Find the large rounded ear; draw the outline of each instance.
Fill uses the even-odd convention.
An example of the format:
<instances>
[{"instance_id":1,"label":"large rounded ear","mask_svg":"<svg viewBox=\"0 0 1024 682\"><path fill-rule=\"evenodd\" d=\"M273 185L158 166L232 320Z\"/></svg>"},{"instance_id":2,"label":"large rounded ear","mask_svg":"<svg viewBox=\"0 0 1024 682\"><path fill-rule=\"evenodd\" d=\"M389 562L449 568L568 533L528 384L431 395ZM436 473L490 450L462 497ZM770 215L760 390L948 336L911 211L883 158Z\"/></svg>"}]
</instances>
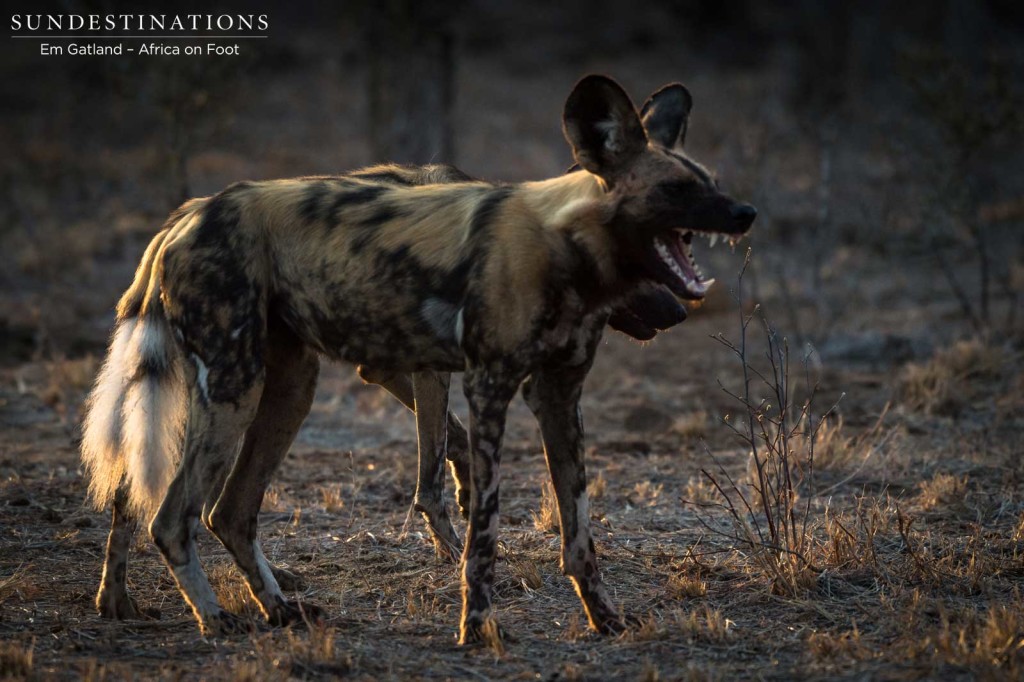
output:
<instances>
[{"instance_id":1,"label":"large rounded ear","mask_svg":"<svg viewBox=\"0 0 1024 682\"><path fill-rule=\"evenodd\" d=\"M625 169L628 165L647 145L647 138L634 105L623 89L613 80L605 76L589 75L579 81L567 99L563 115L563 131L572 148L577 163L584 169L602 177L613 177Z\"/></svg>"},{"instance_id":2,"label":"large rounded ear","mask_svg":"<svg viewBox=\"0 0 1024 682\"><path fill-rule=\"evenodd\" d=\"M692 106L692 98L686 87L679 83L672 83L663 87L651 95L644 104L641 111L642 122L648 138L653 142L667 148L682 150L688 126L688 119Z\"/></svg>"}]
</instances>

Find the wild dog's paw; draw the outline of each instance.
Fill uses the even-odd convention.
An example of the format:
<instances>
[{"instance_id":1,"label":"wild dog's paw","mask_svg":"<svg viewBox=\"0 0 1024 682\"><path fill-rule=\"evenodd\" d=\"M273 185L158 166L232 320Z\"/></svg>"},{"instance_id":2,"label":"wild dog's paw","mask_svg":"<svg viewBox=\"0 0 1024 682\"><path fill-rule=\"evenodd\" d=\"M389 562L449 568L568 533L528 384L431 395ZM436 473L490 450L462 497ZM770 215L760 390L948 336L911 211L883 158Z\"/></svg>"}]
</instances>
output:
<instances>
[{"instance_id":1,"label":"wild dog's paw","mask_svg":"<svg viewBox=\"0 0 1024 682\"><path fill-rule=\"evenodd\" d=\"M607 610L598 616L595 614L589 614L589 621L592 629L597 632L604 635L618 635L628 630L636 629L641 625L641 621L635 617L631 616L621 616L616 612L611 610Z\"/></svg>"},{"instance_id":2,"label":"wild dog's paw","mask_svg":"<svg viewBox=\"0 0 1024 682\"><path fill-rule=\"evenodd\" d=\"M496 619L490 616L484 617L467 617L461 625L460 630L459 646L482 646L490 649L499 654L503 653L505 642L514 641L500 625Z\"/></svg>"},{"instance_id":3,"label":"wild dog's paw","mask_svg":"<svg viewBox=\"0 0 1024 682\"><path fill-rule=\"evenodd\" d=\"M158 608L140 608L132 597L126 593L116 595L108 591L102 591L97 595L96 606L100 617L115 620L158 620L161 614Z\"/></svg>"},{"instance_id":4,"label":"wild dog's paw","mask_svg":"<svg viewBox=\"0 0 1024 682\"><path fill-rule=\"evenodd\" d=\"M326 620L326 612L320 607L311 603L295 600L279 600L276 605L267 615L268 622L273 626L277 627L298 624L319 622Z\"/></svg>"},{"instance_id":5,"label":"wild dog's paw","mask_svg":"<svg viewBox=\"0 0 1024 682\"><path fill-rule=\"evenodd\" d=\"M272 566L271 571L281 590L287 592L303 591L306 587L306 583L303 577L299 574L280 567Z\"/></svg>"},{"instance_id":6,"label":"wild dog's paw","mask_svg":"<svg viewBox=\"0 0 1024 682\"><path fill-rule=\"evenodd\" d=\"M463 550L461 541L455 538L444 538L434 535L433 538L436 557L440 560L448 563L459 564Z\"/></svg>"},{"instance_id":7,"label":"wild dog's paw","mask_svg":"<svg viewBox=\"0 0 1024 682\"><path fill-rule=\"evenodd\" d=\"M428 525L434 545L437 558L443 561L457 564L460 560L463 550L463 544L450 521L446 517L440 527L428 522Z\"/></svg>"},{"instance_id":8,"label":"wild dog's paw","mask_svg":"<svg viewBox=\"0 0 1024 682\"><path fill-rule=\"evenodd\" d=\"M252 633L255 629L255 625L250 619L242 617L227 611L222 610L215 614L202 618L199 623L202 636L211 637L226 636Z\"/></svg>"}]
</instances>

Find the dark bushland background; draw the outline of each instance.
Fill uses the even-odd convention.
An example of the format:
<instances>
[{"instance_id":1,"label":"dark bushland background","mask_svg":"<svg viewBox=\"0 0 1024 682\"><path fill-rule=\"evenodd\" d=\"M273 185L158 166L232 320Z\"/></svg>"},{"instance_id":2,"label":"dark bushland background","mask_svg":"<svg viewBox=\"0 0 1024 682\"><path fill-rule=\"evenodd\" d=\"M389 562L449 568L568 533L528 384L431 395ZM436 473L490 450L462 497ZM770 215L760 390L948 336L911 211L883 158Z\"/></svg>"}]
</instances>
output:
<instances>
[{"instance_id":1,"label":"dark bushland background","mask_svg":"<svg viewBox=\"0 0 1024 682\"><path fill-rule=\"evenodd\" d=\"M975 331L1012 327L1022 284L1021 220L1024 215L1021 109L1022 12L1013 2L885 3L791 2L509 3L463 0L442 6L391 0L306 9L290 6L209 9L270 14L269 39L241 41L241 57L40 57L37 41L9 41L3 63L0 185L6 196L0 217L2 359L7 361L99 351L109 324L112 301L161 218L186 196L209 194L238 179L336 172L383 160L453 162L472 175L499 180L542 178L562 172L571 160L560 132L560 107L575 78L600 71L619 79L639 103L657 86L676 79L686 83L696 99L688 145L692 155L717 171L724 187L762 210L754 238L756 285L781 296L789 311L815 307L813 320L803 325L789 312L788 334L822 343L862 314L955 301L952 320L965 319ZM112 2L67 2L59 12L115 13ZM949 325L899 332L930 337ZM827 296L832 282L841 297Z\"/></svg>"}]
</instances>

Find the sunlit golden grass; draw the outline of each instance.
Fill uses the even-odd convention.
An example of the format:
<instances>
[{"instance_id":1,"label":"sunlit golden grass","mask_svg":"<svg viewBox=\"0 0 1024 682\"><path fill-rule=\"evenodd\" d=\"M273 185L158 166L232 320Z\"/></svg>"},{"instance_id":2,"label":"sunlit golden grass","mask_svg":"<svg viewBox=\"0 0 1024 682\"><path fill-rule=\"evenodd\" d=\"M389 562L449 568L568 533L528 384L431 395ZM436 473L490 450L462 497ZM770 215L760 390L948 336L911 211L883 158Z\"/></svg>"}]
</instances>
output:
<instances>
[{"instance_id":1,"label":"sunlit golden grass","mask_svg":"<svg viewBox=\"0 0 1024 682\"><path fill-rule=\"evenodd\" d=\"M549 481L545 480L541 486L541 494L539 510L531 512L534 527L538 530L547 533L558 533L560 526L558 515L557 501L555 495L553 486Z\"/></svg>"}]
</instances>

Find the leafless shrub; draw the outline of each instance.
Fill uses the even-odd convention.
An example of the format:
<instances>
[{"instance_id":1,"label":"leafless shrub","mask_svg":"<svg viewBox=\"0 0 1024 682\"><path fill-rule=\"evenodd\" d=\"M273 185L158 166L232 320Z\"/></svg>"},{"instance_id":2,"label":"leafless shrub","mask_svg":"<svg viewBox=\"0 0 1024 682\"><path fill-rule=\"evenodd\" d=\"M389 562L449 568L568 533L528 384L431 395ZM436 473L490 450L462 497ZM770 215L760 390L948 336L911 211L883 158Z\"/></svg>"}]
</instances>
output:
<instances>
[{"instance_id":1,"label":"leafless shrub","mask_svg":"<svg viewBox=\"0 0 1024 682\"><path fill-rule=\"evenodd\" d=\"M726 536L744 550L769 580L774 593L793 595L803 592L812 584L819 570L810 559L812 541L808 526L811 514L810 499L800 505L800 489L804 481L813 479L815 445L821 428L832 409L819 417L812 416L814 388L806 377L808 397L796 407L790 381L790 359L787 341L779 336L764 317L760 317L767 345L768 370L764 373L753 366L748 357L748 329L759 309L756 305L752 313L744 312L742 296L743 276L750 262L749 248L737 282L736 300L740 313L739 340L734 343L720 334L714 337L734 354L742 365L743 387L740 393L721 387L742 406L745 418L734 424L727 416L723 421L751 453L750 482L736 481L719 463L715 472L703 470L703 474L724 500L719 505L731 520L731 530L723 530L702 521L709 530ZM752 386L757 379L771 397L754 402Z\"/></svg>"}]
</instances>

